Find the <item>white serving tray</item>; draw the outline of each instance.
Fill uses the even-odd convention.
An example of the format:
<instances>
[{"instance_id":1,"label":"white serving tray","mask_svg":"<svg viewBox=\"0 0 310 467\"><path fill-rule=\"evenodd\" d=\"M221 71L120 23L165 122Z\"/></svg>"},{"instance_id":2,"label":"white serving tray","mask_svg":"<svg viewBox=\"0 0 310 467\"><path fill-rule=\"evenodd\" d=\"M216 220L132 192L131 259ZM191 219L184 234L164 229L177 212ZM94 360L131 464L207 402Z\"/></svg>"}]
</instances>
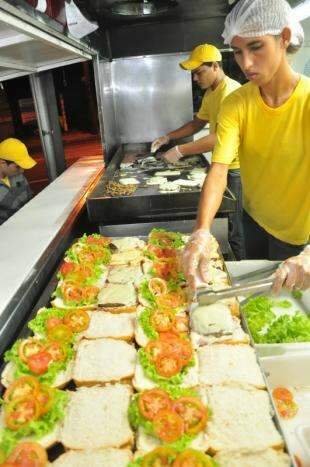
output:
<instances>
[{"instance_id":1,"label":"white serving tray","mask_svg":"<svg viewBox=\"0 0 310 467\"><path fill-rule=\"evenodd\" d=\"M295 417L289 420L285 420L279 416L278 418L290 451L293 455L297 455L302 463L302 467L310 467L310 351L302 351L295 353L291 352L284 355L264 357L260 358L260 362L266 376L269 387L271 391L276 387L285 387L289 389L293 392L295 401L298 405L299 409Z\"/></svg>"}]
</instances>

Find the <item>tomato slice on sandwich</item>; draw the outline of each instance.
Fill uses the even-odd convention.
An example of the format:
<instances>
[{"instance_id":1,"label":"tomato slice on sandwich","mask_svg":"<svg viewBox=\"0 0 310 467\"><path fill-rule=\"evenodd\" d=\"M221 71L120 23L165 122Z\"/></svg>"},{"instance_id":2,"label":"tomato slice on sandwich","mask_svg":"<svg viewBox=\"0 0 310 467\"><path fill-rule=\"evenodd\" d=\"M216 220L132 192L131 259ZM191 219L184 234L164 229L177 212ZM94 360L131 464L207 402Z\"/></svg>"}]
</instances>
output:
<instances>
[{"instance_id":1,"label":"tomato slice on sandwich","mask_svg":"<svg viewBox=\"0 0 310 467\"><path fill-rule=\"evenodd\" d=\"M152 389L148 390L142 392L139 396L138 403L139 409L142 415L148 420L153 420L155 416L160 410L165 409L169 409L173 406L170 398L168 394L164 390L160 389Z\"/></svg>"}]
</instances>

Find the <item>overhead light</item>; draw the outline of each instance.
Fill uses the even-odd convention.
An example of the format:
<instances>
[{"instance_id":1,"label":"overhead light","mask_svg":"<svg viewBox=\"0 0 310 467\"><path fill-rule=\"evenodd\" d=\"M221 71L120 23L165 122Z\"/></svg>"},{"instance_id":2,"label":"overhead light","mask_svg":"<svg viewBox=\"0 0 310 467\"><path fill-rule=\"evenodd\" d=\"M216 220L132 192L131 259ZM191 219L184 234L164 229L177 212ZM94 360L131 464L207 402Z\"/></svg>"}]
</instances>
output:
<instances>
[{"instance_id":1,"label":"overhead light","mask_svg":"<svg viewBox=\"0 0 310 467\"><path fill-rule=\"evenodd\" d=\"M304 0L303 2L299 4L295 7L293 9L295 15L297 20L300 21L301 21L309 17L310 17L310 0Z\"/></svg>"},{"instance_id":2,"label":"overhead light","mask_svg":"<svg viewBox=\"0 0 310 467\"><path fill-rule=\"evenodd\" d=\"M177 2L173 0L152 0L154 1L146 0L134 1L124 0L112 4L110 8L113 14L121 15L126 16L141 16L139 17L147 16L151 16L165 13L173 7L176 6Z\"/></svg>"}]
</instances>

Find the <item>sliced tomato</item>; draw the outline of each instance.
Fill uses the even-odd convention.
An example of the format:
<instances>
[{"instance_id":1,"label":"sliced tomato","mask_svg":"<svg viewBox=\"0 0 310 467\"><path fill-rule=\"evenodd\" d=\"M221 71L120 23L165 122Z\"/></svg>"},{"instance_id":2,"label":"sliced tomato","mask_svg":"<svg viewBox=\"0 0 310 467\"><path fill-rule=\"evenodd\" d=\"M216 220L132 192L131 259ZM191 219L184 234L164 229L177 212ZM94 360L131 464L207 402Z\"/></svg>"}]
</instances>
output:
<instances>
[{"instance_id":1,"label":"sliced tomato","mask_svg":"<svg viewBox=\"0 0 310 467\"><path fill-rule=\"evenodd\" d=\"M175 458L177 454L175 450L171 448L165 447L158 447L143 457L141 465L141 467L167 467L171 466L173 461L171 460Z\"/></svg>"},{"instance_id":2,"label":"sliced tomato","mask_svg":"<svg viewBox=\"0 0 310 467\"><path fill-rule=\"evenodd\" d=\"M168 352L169 350L169 345L166 343L160 340L152 340L154 341L149 341L149 342L145 348L145 350L149 358L152 362L154 362L158 356Z\"/></svg>"},{"instance_id":3,"label":"sliced tomato","mask_svg":"<svg viewBox=\"0 0 310 467\"><path fill-rule=\"evenodd\" d=\"M164 390L160 389L153 389L147 390L142 392L139 397L138 403L139 409L142 415L148 420L153 420L155 415L157 414L159 410L165 409L169 409L173 406L170 398L168 394Z\"/></svg>"},{"instance_id":4,"label":"sliced tomato","mask_svg":"<svg viewBox=\"0 0 310 467\"><path fill-rule=\"evenodd\" d=\"M176 261L172 258L173 259L169 258L166 260L162 260L154 262L153 266L154 272L155 270L155 275L166 280L168 280L171 278L176 278L178 274L178 266Z\"/></svg>"},{"instance_id":5,"label":"sliced tomato","mask_svg":"<svg viewBox=\"0 0 310 467\"><path fill-rule=\"evenodd\" d=\"M75 264L71 262L64 261L61 266L59 271L61 274L61 275L65 277L68 274L74 271L75 267Z\"/></svg>"},{"instance_id":6,"label":"sliced tomato","mask_svg":"<svg viewBox=\"0 0 310 467\"><path fill-rule=\"evenodd\" d=\"M155 367L158 374L163 377L168 378L169 378L179 373L183 366L181 361L180 360L177 355L172 355L167 353L167 354L160 355L156 358L155 363Z\"/></svg>"},{"instance_id":7,"label":"sliced tomato","mask_svg":"<svg viewBox=\"0 0 310 467\"><path fill-rule=\"evenodd\" d=\"M203 453L204 452L197 451L193 449L186 449L179 454L173 463L173 467L214 467L214 464L211 458Z\"/></svg>"},{"instance_id":8,"label":"sliced tomato","mask_svg":"<svg viewBox=\"0 0 310 467\"><path fill-rule=\"evenodd\" d=\"M177 316L175 317L176 321L175 324L175 328L176 332L181 333L179 334L186 333L189 331L189 320L188 316Z\"/></svg>"},{"instance_id":9,"label":"sliced tomato","mask_svg":"<svg viewBox=\"0 0 310 467\"><path fill-rule=\"evenodd\" d=\"M169 352L173 354L173 355L177 355L184 367L191 360L193 353L191 342L187 339L181 338L172 333L160 333L160 340L168 344L169 348Z\"/></svg>"},{"instance_id":10,"label":"sliced tomato","mask_svg":"<svg viewBox=\"0 0 310 467\"><path fill-rule=\"evenodd\" d=\"M67 352L64 345L60 342L56 341L52 342L51 342L47 345L45 350L49 353L52 358L53 361L63 361L65 360L67 356Z\"/></svg>"},{"instance_id":11,"label":"sliced tomato","mask_svg":"<svg viewBox=\"0 0 310 467\"><path fill-rule=\"evenodd\" d=\"M10 462L5 462L0 464L1 466L2 467L19 467L19 464Z\"/></svg>"},{"instance_id":12,"label":"sliced tomato","mask_svg":"<svg viewBox=\"0 0 310 467\"><path fill-rule=\"evenodd\" d=\"M159 310L155 309L152 313L151 315L150 322L151 325L158 333L167 332L173 329L176 321L174 313L170 311Z\"/></svg>"},{"instance_id":13,"label":"sliced tomato","mask_svg":"<svg viewBox=\"0 0 310 467\"><path fill-rule=\"evenodd\" d=\"M55 317L51 317L47 319L46 322L45 326L47 330L48 331L57 326L61 324L63 324L63 318Z\"/></svg>"},{"instance_id":14,"label":"sliced tomato","mask_svg":"<svg viewBox=\"0 0 310 467\"><path fill-rule=\"evenodd\" d=\"M161 278L153 277L155 278L151 278L148 282L148 287L151 293L155 296L159 296L163 294L166 294L168 289L167 286L167 284L165 280Z\"/></svg>"},{"instance_id":15,"label":"sliced tomato","mask_svg":"<svg viewBox=\"0 0 310 467\"><path fill-rule=\"evenodd\" d=\"M49 365L52 360L51 356L48 352L44 351L43 351L33 355L28 359L27 364L31 372L37 375L41 375L47 372L48 368Z\"/></svg>"},{"instance_id":16,"label":"sliced tomato","mask_svg":"<svg viewBox=\"0 0 310 467\"><path fill-rule=\"evenodd\" d=\"M21 342L18 349L18 354L20 359L25 363L27 363L29 357L38 353L44 350L45 344L41 341L38 339L34 338L30 338L22 341Z\"/></svg>"},{"instance_id":17,"label":"sliced tomato","mask_svg":"<svg viewBox=\"0 0 310 467\"><path fill-rule=\"evenodd\" d=\"M178 414L171 410L162 409L155 416L153 420L153 427L155 435L161 440L165 442L173 442L179 439L184 433L184 423L182 419Z\"/></svg>"},{"instance_id":18,"label":"sliced tomato","mask_svg":"<svg viewBox=\"0 0 310 467\"><path fill-rule=\"evenodd\" d=\"M156 302L158 306L164 309L171 309L177 308L186 304L187 302L186 297L184 292L180 288L180 290L174 292L170 292L159 296L156 298Z\"/></svg>"},{"instance_id":19,"label":"sliced tomato","mask_svg":"<svg viewBox=\"0 0 310 467\"><path fill-rule=\"evenodd\" d=\"M61 290L65 301L70 301L81 302L83 299L83 287L73 281L65 281L61 286Z\"/></svg>"},{"instance_id":20,"label":"sliced tomato","mask_svg":"<svg viewBox=\"0 0 310 467\"><path fill-rule=\"evenodd\" d=\"M276 399L275 402L278 411L281 417L285 419L290 419L294 417L297 414L298 410L298 406L294 401L290 401L288 402Z\"/></svg>"},{"instance_id":21,"label":"sliced tomato","mask_svg":"<svg viewBox=\"0 0 310 467\"><path fill-rule=\"evenodd\" d=\"M90 318L87 312L83 310L74 310L70 312L67 315L64 320L64 324L68 326L73 332L78 333L88 328L90 322Z\"/></svg>"},{"instance_id":22,"label":"sliced tomato","mask_svg":"<svg viewBox=\"0 0 310 467\"><path fill-rule=\"evenodd\" d=\"M55 393L54 389L46 385L42 384L41 384L40 388L37 394L36 393L36 398L39 404L40 408L40 415L42 415L48 412L51 408L53 404L54 400L54 393Z\"/></svg>"},{"instance_id":23,"label":"sliced tomato","mask_svg":"<svg viewBox=\"0 0 310 467\"><path fill-rule=\"evenodd\" d=\"M16 399L22 398L28 396L34 396L37 394L40 385L38 380L32 376L25 376L19 378L12 383L6 390L4 394L4 402L8 403Z\"/></svg>"},{"instance_id":24,"label":"sliced tomato","mask_svg":"<svg viewBox=\"0 0 310 467\"><path fill-rule=\"evenodd\" d=\"M45 467L48 461L47 454L43 447L37 443L33 442L24 442L19 444L18 444L14 450L9 457L8 461L18 466L23 467Z\"/></svg>"},{"instance_id":25,"label":"sliced tomato","mask_svg":"<svg viewBox=\"0 0 310 467\"><path fill-rule=\"evenodd\" d=\"M173 410L181 416L184 421L185 427L185 432L189 434L197 434L205 428L207 420L208 415L207 410L199 399L194 397L182 397L174 402L173 406Z\"/></svg>"},{"instance_id":26,"label":"sliced tomato","mask_svg":"<svg viewBox=\"0 0 310 467\"><path fill-rule=\"evenodd\" d=\"M69 327L64 324L60 324L49 330L47 334L49 340L55 342L53 341L62 342L66 342L70 341L73 337L73 335L72 331Z\"/></svg>"},{"instance_id":27,"label":"sliced tomato","mask_svg":"<svg viewBox=\"0 0 310 467\"><path fill-rule=\"evenodd\" d=\"M98 287L94 286L85 286L84 289L83 293L84 299L89 300L89 301L92 300L96 299L100 290Z\"/></svg>"},{"instance_id":28,"label":"sliced tomato","mask_svg":"<svg viewBox=\"0 0 310 467\"><path fill-rule=\"evenodd\" d=\"M30 421L35 420L40 416L40 408L39 403L33 396L12 400L5 408L5 420L7 427L13 430L17 430L27 425Z\"/></svg>"},{"instance_id":29,"label":"sliced tomato","mask_svg":"<svg viewBox=\"0 0 310 467\"><path fill-rule=\"evenodd\" d=\"M272 394L274 398L285 402L291 402L293 399L293 393L286 388L282 387L278 387L274 389L273 388Z\"/></svg>"}]
</instances>

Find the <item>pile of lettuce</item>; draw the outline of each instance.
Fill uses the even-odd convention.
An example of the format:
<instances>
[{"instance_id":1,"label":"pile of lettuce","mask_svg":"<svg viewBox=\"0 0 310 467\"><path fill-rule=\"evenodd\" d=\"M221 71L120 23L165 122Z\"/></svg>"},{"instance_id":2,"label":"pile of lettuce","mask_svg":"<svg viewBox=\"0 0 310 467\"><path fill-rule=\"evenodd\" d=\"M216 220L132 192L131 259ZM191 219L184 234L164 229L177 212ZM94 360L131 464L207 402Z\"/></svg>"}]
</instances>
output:
<instances>
[{"instance_id":1,"label":"pile of lettuce","mask_svg":"<svg viewBox=\"0 0 310 467\"><path fill-rule=\"evenodd\" d=\"M64 318L68 313L68 311L63 309L53 308L44 308L41 312L37 314L35 318L31 320L28 324L28 328L35 334L41 335L39 336L41 337L46 337L46 322L49 318L53 317L58 318Z\"/></svg>"},{"instance_id":2,"label":"pile of lettuce","mask_svg":"<svg viewBox=\"0 0 310 467\"><path fill-rule=\"evenodd\" d=\"M310 342L310 317L299 311L293 314L284 314L277 317L272 307L291 308L292 304L287 300L274 300L265 296L259 296L249 300L242 308L242 310L245 316L251 333L255 343L287 343Z\"/></svg>"},{"instance_id":3,"label":"pile of lettuce","mask_svg":"<svg viewBox=\"0 0 310 467\"><path fill-rule=\"evenodd\" d=\"M16 430L12 430L8 428L4 428L0 430L0 450L8 456L21 439L32 437L30 439L36 441L52 432L56 424L64 418L65 412L65 408L68 402L69 395L64 391L55 389L54 396L54 401L53 405L49 411L37 420L32 421L23 428Z\"/></svg>"},{"instance_id":4,"label":"pile of lettuce","mask_svg":"<svg viewBox=\"0 0 310 467\"><path fill-rule=\"evenodd\" d=\"M160 238L153 237L152 234L160 233L165 234L168 239L169 237L170 243L169 248L171 248L180 249L184 247L185 243L183 239L184 235L183 233L177 232L168 231L164 229L160 228L153 228L149 234L148 243L161 248L166 248L168 247L167 243Z\"/></svg>"}]
</instances>

